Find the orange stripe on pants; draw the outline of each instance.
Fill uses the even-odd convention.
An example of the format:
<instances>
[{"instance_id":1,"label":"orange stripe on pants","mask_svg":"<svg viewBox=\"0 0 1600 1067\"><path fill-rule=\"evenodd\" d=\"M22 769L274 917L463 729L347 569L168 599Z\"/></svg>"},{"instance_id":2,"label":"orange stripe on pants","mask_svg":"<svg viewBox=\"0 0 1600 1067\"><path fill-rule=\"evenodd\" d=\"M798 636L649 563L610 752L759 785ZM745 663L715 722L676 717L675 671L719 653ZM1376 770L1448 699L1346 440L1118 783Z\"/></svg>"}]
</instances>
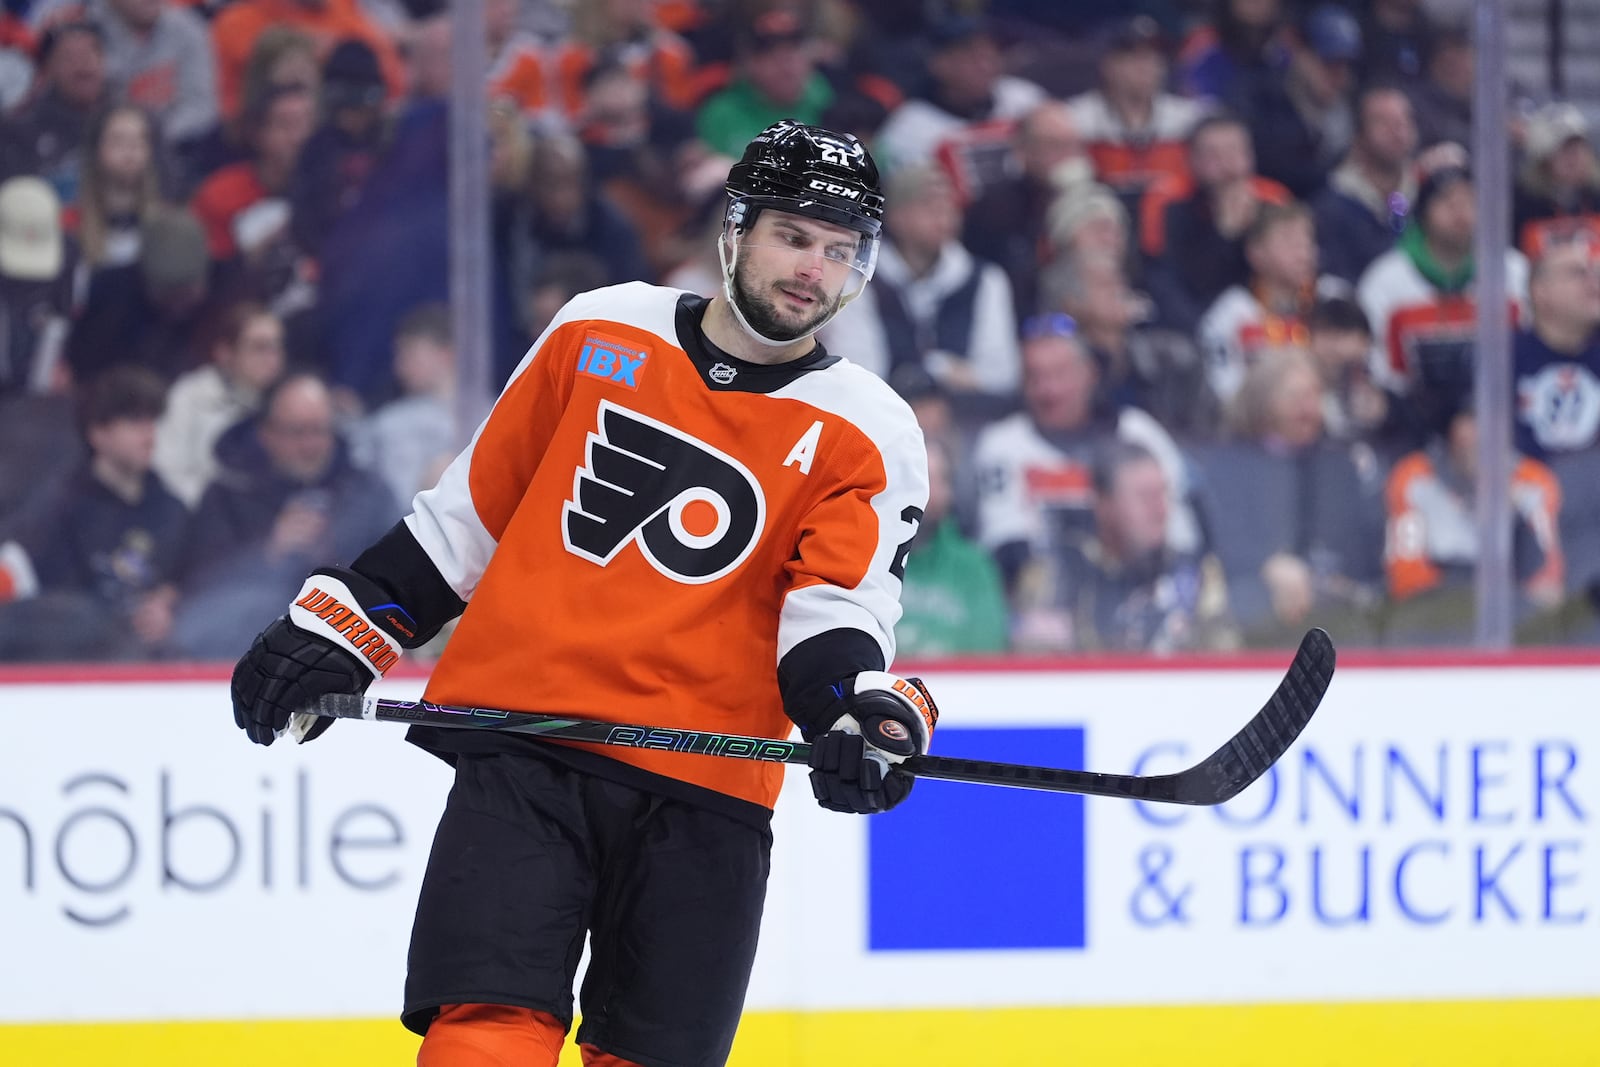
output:
<instances>
[{"instance_id":1,"label":"orange stripe on pants","mask_svg":"<svg viewBox=\"0 0 1600 1067\"><path fill-rule=\"evenodd\" d=\"M417 1067L556 1067L567 1029L553 1016L527 1008L487 1004L444 1005L431 1024L418 1053Z\"/></svg>"},{"instance_id":2,"label":"orange stripe on pants","mask_svg":"<svg viewBox=\"0 0 1600 1067\"><path fill-rule=\"evenodd\" d=\"M585 1044L580 1046L584 1067L641 1067L633 1061L623 1059L601 1051L593 1045Z\"/></svg>"}]
</instances>

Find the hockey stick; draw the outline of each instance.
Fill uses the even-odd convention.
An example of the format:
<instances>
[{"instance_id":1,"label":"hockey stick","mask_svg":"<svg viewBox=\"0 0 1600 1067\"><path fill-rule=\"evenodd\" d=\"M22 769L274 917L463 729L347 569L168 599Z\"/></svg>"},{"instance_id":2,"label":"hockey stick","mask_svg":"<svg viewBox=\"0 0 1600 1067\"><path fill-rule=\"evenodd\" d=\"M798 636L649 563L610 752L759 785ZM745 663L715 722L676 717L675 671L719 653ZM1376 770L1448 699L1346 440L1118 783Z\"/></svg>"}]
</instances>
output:
<instances>
[{"instance_id":1,"label":"hockey stick","mask_svg":"<svg viewBox=\"0 0 1600 1067\"><path fill-rule=\"evenodd\" d=\"M1310 720L1331 682L1337 653L1327 632L1314 628L1306 634L1286 674L1267 704L1231 739L1202 762L1175 774L1149 776L1121 775L937 756L912 757L899 766L923 778L1193 805L1215 805L1229 800L1261 776L1283 755ZM326 695L307 715L510 732L563 740L806 765L812 746L805 742L598 721L558 715L451 706L357 695Z\"/></svg>"}]
</instances>

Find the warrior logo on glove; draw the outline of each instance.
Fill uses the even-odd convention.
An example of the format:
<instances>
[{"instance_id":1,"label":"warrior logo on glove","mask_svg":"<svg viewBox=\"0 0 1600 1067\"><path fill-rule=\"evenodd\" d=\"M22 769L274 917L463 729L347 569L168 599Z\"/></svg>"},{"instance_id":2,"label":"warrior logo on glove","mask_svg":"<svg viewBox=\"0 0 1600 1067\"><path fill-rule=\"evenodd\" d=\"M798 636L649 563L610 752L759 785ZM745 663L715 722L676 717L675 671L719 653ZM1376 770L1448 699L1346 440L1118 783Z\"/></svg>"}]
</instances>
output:
<instances>
[{"instance_id":1,"label":"warrior logo on glove","mask_svg":"<svg viewBox=\"0 0 1600 1067\"><path fill-rule=\"evenodd\" d=\"M334 594L326 591L316 583L317 575L312 575L302 595L291 608L291 618L298 622L304 619L294 609L300 609L324 623L342 643L365 659L376 674L382 677L402 655L391 643L384 631L367 622L358 605L347 604ZM391 626L398 622L391 612ZM409 633L401 624L396 629Z\"/></svg>"},{"instance_id":2,"label":"warrior logo on glove","mask_svg":"<svg viewBox=\"0 0 1600 1067\"><path fill-rule=\"evenodd\" d=\"M939 715L938 710L921 679L913 677L908 679L895 679L892 684L894 691L906 698L921 715L926 723L927 731L930 736L937 724Z\"/></svg>"},{"instance_id":3,"label":"warrior logo on glove","mask_svg":"<svg viewBox=\"0 0 1600 1067\"><path fill-rule=\"evenodd\" d=\"M765 498L755 477L739 461L671 427L603 400L598 411L598 433L588 435L585 466L575 476L573 498L563 506L563 539L569 551L604 567L632 540L655 569L667 577L686 584L703 584L724 576L743 562L754 548L765 520Z\"/></svg>"}]
</instances>

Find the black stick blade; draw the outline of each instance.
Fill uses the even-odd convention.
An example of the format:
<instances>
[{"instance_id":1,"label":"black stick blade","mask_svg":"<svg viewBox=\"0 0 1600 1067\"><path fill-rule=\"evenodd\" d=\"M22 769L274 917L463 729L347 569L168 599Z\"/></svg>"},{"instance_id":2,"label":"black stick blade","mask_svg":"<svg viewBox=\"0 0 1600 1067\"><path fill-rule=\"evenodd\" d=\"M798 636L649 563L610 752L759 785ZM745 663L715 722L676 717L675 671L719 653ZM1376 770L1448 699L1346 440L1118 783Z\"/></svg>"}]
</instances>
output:
<instances>
[{"instance_id":1,"label":"black stick blade","mask_svg":"<svg viewBox=\"0 0 1600 1067\"><path fill-rule=\"evenodd\" d=\"M1336 651L1329 634L1319 627L1308 631L1281 683L1261 711L1237 734L1203 762L1173 777L1173 801L1180 803L1210 805L1228 801L1262 776L1288 749L1312 718L1331 682L1336 664Z\"/></svg>"},{"instance_id":2,"label":"black stick blade","mask_svg":"<svg viewBox=\"0 0 1600 1067\"><path fill-rule=\"evenodd\" d=\"M1122 775L935 756L914 757L901 765L919 777L1052 791L1191 805L1216 805L1232 798L1267 771L1287 750L1311 718L1330 684L1337 656L1329 635L1319 628L1308 631L1282 681L1266 705L1235 736L1205 760L1181 772L1151 776Z\"/></svg>"}]
</instances>

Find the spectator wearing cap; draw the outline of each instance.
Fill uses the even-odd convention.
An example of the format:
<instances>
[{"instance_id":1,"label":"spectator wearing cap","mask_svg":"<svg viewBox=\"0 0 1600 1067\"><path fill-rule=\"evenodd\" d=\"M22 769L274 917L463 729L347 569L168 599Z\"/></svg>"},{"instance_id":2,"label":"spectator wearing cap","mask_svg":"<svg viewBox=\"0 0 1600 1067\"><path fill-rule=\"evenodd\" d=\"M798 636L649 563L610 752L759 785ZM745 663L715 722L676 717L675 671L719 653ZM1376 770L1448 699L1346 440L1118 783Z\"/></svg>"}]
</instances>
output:
<instances>
[{"instance_id":1,"label":"spectator wearing cap","mask_svg":"<svg viewBox=\"0 0 1600 1067\"><path fill-rule=\"evenodd\" d=\"M215 60L206 23L190 8L163 0L86 0L84 14L102 29L105 39L105 63L110 84L119 98L152 113L167 144L176 145L197 139L215 128L219 118Z\"/></svg>"},{"instance_id":2,"label":"spectator wearing cap","mask_svg":"<svg viewBox=\"0 0 1600 1067\"><path fill-rule=\"evenodd\" d=\"M1010 280L1014 304L1019 321L1040 309L1039 279L1041 270L1050 253L1044 237L1050 206L1062 188L1094 182L1093 168L1073 113L1065 103L1052 100L1037 105L1018 120L1012 138L1016 169L988 186L965 211L962 241L973 254L1000 265Z\"/></svg>"},{"instance_id":3,"label":"spectator wearing cap","mask_svg":"<svg viewBox=\"0 0 1600 1067\"><path fill-rule=\"evenodd\" d=\"M1052 262L1062 258L1086 254L1107 254L1125 263L1132 263L1128 215L1121 200L1106 186L1094 181L1084 181L1066 185L1058 191L1047 212L1048 254Z\"/></svg>"},{"instance_id":4,"label":"spectator wearing cap","mask_svg":"<svg viewBox=\"0 0 1600 1067\"><path fill-rule=\"evenodd\" d=\"M1225 404L1237 393L1247 367L1286 346L1303 347L1307 340L1306 318L1319 297L1349 294L1350 286L1341 280L1318 275L1318 255L1312 213L1300 203L1264 207L1245 235L1244 247L1251 274L1247 282L1231 287L1219 296L1200 322L1199 336L1206 359L1208 382L1213 393Z\"/></svg>"},{"instance_id":5,"label":"spectator wearing cap","mask_svg":"<svg viewBox=\"0 0 1600 1067\"><path fill-rule=\"evenodd\" d=\"M826 343L881 376L888 377L902 364L921 364L948 390L961 394L1007 395L1017 389L1018 352L1012 296L1004 273L998 266L976 259L960 242L960 210L953 185L940 168L928 164L898 169L887 181L884 233L873 283L822 332Z\"/></svg>"},{"instance_id":6,"label":"spectator wearing cap","mask_svg":"<svg viewBox=\"0 0 1600 1067\"><path fill-rule=\"evenodd\" d=\"M1524 161L1516 180L1513 202L1513 225L1518 247L1531 258L1537 258L1551 241L1581 235L1587 240L1600 239L1600 171L1587 120L1581 110L1569 103L1551 103L1529 118L1524 141Z\"/></svg>"},{"instance_id":7,"label":"spectator wearing cap","mask_svg":"<svg viewBox=\"0 0 1600 1067\"><path fill-rule=\"evenodd\" d=\"M1410 99L1397 87L1375 86L1363 90L1357 98L1355 139L1343 162L1330 174L1328 184L1312 200L1323 271L1354 284L1373 259L1392 248L1400 233L1417 190L1414 169L1417 135Z\"/></svg>"},{"instance_id":8,"label":"spectator wearing cap","mask_svg":"<svg viewBox=\"0 0 1600 1067\"><path fill-rule=\"evenodd\" d=\"M1286 59L1279 41L1284 21L1283 3L1279 0L1220 0L1214 21L1201 23L1188 34L1180 48L1176 62L1178 86L1183 94L1192 98L1220 102L1231 99L1238 85L1273 70L1281 71Z\"/></svg>"},{"instance_id":9,"label":"spectator wearing cap","mask_svg":"<svg viewBox=\"0 0 1600 1067\"><path fill-rule=\"evenodd\" d=\"M1539 459L1600 447L1600 268L1595 245L1588 241L1568 241L1550 244L1534 262L1529 280L1530 322L1514 334L1512 356L1516 392L1515 439L1518 452Z\"/></svg>"},{"instance_id":10,"label":"spectator wearing cap","mask_svg":"<svg viewBox=\"0 0 1600 1067\"><path fill-rule=\"evenodd\" d=\"M357 0L239 0L226 6L212 23L222 113L230 119L245 107L244 88L246 70L258 38L270 29L285 28L299 31L313 40L318 61L322 61L341 40L360 39L378 56L390 99L400 96L405 84L404 71L394 43L362 10Z\"/></svg>"},{"instance_id":11,"label":"spectator wearing cap","mask_svg":"<svg viewBox=\"0 0 1600 1067\"><path fill-rule=\"evenodd\" d=\"M1322 3L1303 16L1289 36L1290 60L1286 70L1252 78L1238 87L1230 103L1251 129L1260 173L1283 184L1298 199L1307 200L1317 192L1353 142L1354 124L1350 95L1353 85L1353 70L1364 52L1359 24L1343 7Z\"/></svg>"},{"instance_id":12,"label":"spectator wearing cap","mask_svg":"<svg viewBox=\"0 0 1600 1067\"><path fill-rule=\"evenodd\" d=\"M1238 118L1220 112L1200 120L1188 140L1189 177L1182 179L1162 178L1145 196L1140 207L1140 243L1146 262L1144 280L1162 321L1178 329L1193 330L1207 307L1228 287L1248 279L1248 267L1243 248L1243 236L1265 205L1289 202L1290 194L1278 183L1257 174L1249 130Z\"/></svg>"},{"instance_id":13,"label":"spectator wearing cap","mask_svg":"<svg viewBox=\"0 0 1600 1067\"><path fill-rule=\"evenodd\" d=\"M1366 43L1360 74L1363 83L1383 83L1405 86L1417 85L1425 78L1425 64L1432 46L1435 28L1421 0L1371 0L1362 21L1363 39Z\"/></svg>"},{"instance_id":14,"label":"spectator wearing cap","mask_svg":"<svg viewBox=\"0 0 1600 1067\"><path fill-rule=\"evenodd\" d=\"M1202 112L1198 103L1164 91L1168 73L1165 35L1152 17L1141 15L1115 22L1107 35L1100 65L1101 86L1068 101L1093 162L1095 176L1133 206L1152 181L1163 175L1183 176L1187 170L1184 141Z\"/></svg>"},{"instance_id":15,"label":"spectator wearing cap","mask_svg":"<svg viewBox=\"0 0 1600 1067\"><path fill-rule=\"evenodd\" d=\"M18 176L0 183L0 397L26 392L45 392L54 382L72 308L68 246L61 228L61 204L50 184L34 176Z\"/></svg>"},{"instance_id":16,"label":"spectator wearing cap","mask_svg":"<svg viewBox=\"0 0 1600 1067\"><path fill-rule=\"evenodd\" d=\"M131 363L152 369L169 379L198 364L211 291L210 265L204 228L187 209L163 206L149 212L140 226L140 255L136 264L100 270L92 276L84 305L73 324L65 352L75 380L86 381L114 363Z\"/></svg>"},{"instance_id":17,"label":"spectator wearing cap","mask_svg":"<svg viewBox=\"0 0 1600 1067\"><path fill-rule=\"evenodd\" d=\"M237 258L258 256L275 241L286 237L290 211L287 198L301 150L311 133L315 119L315 99L310 93L292 88L270 92L255 110L243 116L243 129L252 157L216 171L199 186L191 200L191 209L205 228L211 257L220 264L232 264Z\"/></svg>"},{"instance_id":18,"label":"spectator wearing cap","mask_svg":"<svg viewBox=\"0 0 1600 1067\"><path fill-rule=\"evenodd\" d=\"M947 160L965 155L963 141L972 141L974 149L986 141L994 143L1004 155L1011 125L1047 98L1043 90L1031 82L1004 73L1003 56L991 27L980 18L961 16L936 21L930 34L932 52L927 63L927 79L918 92L893 109L880 131L877 148L885 170L934 160L943 147Z\"/></svg>"},{"instance_id":19,"label":"spectator wearing cap","mask_svg":"<svg viewBox=\"0 0 1600 1067\"><path fill-rule=\"evenodd\" d=\"M774 8L755 18L737 38L736 52L737 72L730 83L699 106L695 126L702 140L715 152L737 159L750 138L777 120L787 118L814 125L834 100L834 91L827 78L816 67L816 42L799 16L788 8Z\"/></svg>"},{"instance_id":20,"label":"spectator wearing cap","mask_svg":"<svg viewBox=\"0 0 1600 1067\"><path fill-rule=\"evenodd\" d=\"M38 55L40 78L29 99L0 123L0 179L20 174L36 174L50 183L64 204L76 198L88 125L95 112L109 103L110 94L106 78L103 33L95 24L83 21L66 21L49 28L41 39Z\"/></svg>"},{"instance_id":21,"label":"spectator wearing cap","mask_svg":"<svg viewBox=\"0 0 1600 1067\"><path fill-rule=\"evenodd\" d=\"M337 44L323 67L320 122L300 150L288 191L291 233L298 248L315 259L327 235L360 196L387 142L389 127L384 110L386 91L377 55L363 42L352 38Z\"/></svg>"},{"instance_id":22,"label":"spectator wearing cap","mask_svg":"<svg viewBox=\"0 0 1600 1067\"><path fill-rule=\"evenodd\" d=\"M1452 154L1432 153L1432 168L1420 180L1416 203L1397 246L1374 261L1363 274L1357 287L1358 299L1371 322L1376 342L1374 378L1403 401L1402 420L1415 446L1444 431L1448 417L1472 391L1475 375L1476 315L1474 237L1477 222L1473 178L1462 150ZM1528 263L1519 251L1506 250L1506 297L1519 305L1526 303Z\"/></svg>"},{"instance_id":23,"label":"spectator wearing cap","mask_svg":"<svg viewBox=\"0 0 1600 1067\"><path fill-rule=\"evenodd\" d=\"M1439 27L1433 35L1426 57L1426 79L1409 91L1416 113L1421 148L1448 143L1467 145L1472 143L1473 129L1472 115L1475 78L1475 50L1470 31L1463 25Z\"/></svg>"},{"instance_id":24,"label":"spectator wearing cap","mask_svg":"<svg viewBox=\"0 0 1600 1067\"><path fill-rule=\"evenodd\" d=\"M14 540L0 547L0 632L7 635L0 659L145 658L165 653L172 626L178 573L187 548L188 512L151 469L155 427L165 402L165 382L148 369L120 365L85 384L80 393L80 419L89 450L87 461L61 486L33 507Z\"/></svg>"}]
</instances>

